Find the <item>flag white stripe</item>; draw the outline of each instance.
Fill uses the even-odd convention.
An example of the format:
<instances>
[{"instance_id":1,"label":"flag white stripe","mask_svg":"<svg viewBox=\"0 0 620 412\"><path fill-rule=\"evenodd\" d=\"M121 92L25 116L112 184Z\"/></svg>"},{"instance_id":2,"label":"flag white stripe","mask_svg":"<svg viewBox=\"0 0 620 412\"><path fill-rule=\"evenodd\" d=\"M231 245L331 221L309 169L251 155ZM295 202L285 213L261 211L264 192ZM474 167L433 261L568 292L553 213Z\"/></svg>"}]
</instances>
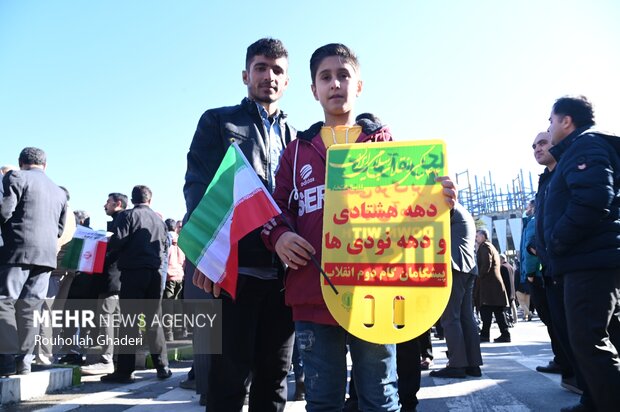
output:
<instances>
[{"instance_id":1,"label":"flag white stripe","mask_svg":"<svg viewBox=\"0 0 620 412\"><path fill-rule=\"evenodd\" d=\"M236 177L240 175L241 171L243 174L240 181L246 183L253 182L249 185L253 188L264 188L264 186L252 168L244 154L241 151L237 144L234 144L235 150L237 150L238 154L244 162L247 167L242 169L237 173ZM272 196L268 194L267 198L276 210L280 213L282 213ZM235 197L235 204L239 203L238 199L242 199L236 196ZM235 191L237 187L235 184ZM235 179L237 183L237 177ZM247 169L252 169L251 171Z\"/></svg>"},{"instance_id":2,"label":"flag white stripe","mask_svg":"<svg viewBox=\"0 0 620 412\"><path fill-rule=\"evenodd\" d=\"M200 259L197 263L197 268L211 280L216 283L220 281L224 273L228 257L230 253L230 232L232 221L231 217L232 213L229 213L226 220L213 240L209 245L208 249L204 250Z\"/></svg>"},{"instance_id":3,"label":"flag white stripe","mask_svg":"<svg viewBox=\"0 0 620 412\"><path fill-rule=\"evenodd\" d=\"M221 281L225 271L228 258L230 254L231 230L233 213L236 206L242 202L261 192L264 188L262 183L254 172L245 161L245 165L240 167L235 174L233 186L233 203L224 217L224 221L220 227L215 237L203 250L196 266L203 273L212 281L217 283ZM267 196L276 209L279 210L272 198Z\"/></svg>"},{"instance_id":4,"label":"flag white stripe","mask_svg":"<svg viewBox=\"0 0 620 412\"><path fill-rule=\"evenodd\" d=\"M82 250L77 270L84 272L93 272L98 240L89 238L84 238Z\"/></svg>"}]
</instances>

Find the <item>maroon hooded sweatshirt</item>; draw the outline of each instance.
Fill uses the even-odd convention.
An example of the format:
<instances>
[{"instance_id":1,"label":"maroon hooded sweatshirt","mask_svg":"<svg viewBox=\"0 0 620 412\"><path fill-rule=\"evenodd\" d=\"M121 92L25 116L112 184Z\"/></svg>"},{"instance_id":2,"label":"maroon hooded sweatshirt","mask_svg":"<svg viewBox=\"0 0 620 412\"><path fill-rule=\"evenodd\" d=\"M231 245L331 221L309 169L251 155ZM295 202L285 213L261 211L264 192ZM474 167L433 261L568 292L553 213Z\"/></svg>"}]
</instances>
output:
<instances>
[{"instance_id":1,"label":"maroon hooded sweatshirt","mask_svg":"<svg viewBox=\"0 0 620 412\"><path fill-rule=\"evenodd\" d=\"M316 251L316 258L320 263L322 250L323 204L326 174L326 148L319 133L324 123L318 122L306 131L298 133L297 139L288 144L282 156L276 176L276 188L273 196L285 217L299 235L310 243ZM320 272L311 261L307 264L296 270L288 268L285 279L285 296L286 304L292 307L293 321L306 321L321 324L338 325L330 313L323 299L320 284ZM362 131L355 143L391 141L392 137L388 128L366 120L361 120L357 123L362 127ZM290 230L280 216L276 220L276 226L269 231L266 227L261 235L268 249L275 251L275 246L281 235Z\"/></svg>"}]
</instances>

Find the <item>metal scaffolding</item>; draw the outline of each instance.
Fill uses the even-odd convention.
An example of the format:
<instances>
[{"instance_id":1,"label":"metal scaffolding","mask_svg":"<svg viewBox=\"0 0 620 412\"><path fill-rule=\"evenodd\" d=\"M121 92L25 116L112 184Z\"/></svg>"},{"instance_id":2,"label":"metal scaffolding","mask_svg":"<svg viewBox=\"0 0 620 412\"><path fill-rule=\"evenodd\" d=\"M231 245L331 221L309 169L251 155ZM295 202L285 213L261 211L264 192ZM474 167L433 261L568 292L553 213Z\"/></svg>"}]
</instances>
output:
<instances>
[{"instance_id":1,"label":"metal scaffolding","mask_svg":"<svg viewBox=\"0 0 620 412\"><path fill-rule=\"evenodd\" d=\"M528 173L527 180L524 177L522 168L510 184L506 184L505 188L497 185L494 180L490 171L487 176L481 177L474 175L472 185L472 179L468 170L456 174L456 181L458 188L458 196L459 200L474 217L485 216L503 213L514 212L520 216L529 200L535 196L535 188L533 184L531 172Z\"/></svg>"}]
</instances>

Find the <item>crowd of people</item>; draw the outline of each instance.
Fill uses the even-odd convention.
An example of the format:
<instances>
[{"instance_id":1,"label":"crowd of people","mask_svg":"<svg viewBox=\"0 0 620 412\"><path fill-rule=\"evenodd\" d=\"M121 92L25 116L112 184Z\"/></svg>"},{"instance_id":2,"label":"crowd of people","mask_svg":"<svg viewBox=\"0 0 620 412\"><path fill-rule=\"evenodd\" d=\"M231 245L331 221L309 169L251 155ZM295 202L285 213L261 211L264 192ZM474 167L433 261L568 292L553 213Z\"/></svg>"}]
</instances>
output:
<instances>
[{"instance_id":1,"label":"crowd of people","mask_svg":"<svg viewBox=\"0 0 620 412\"><path fill-rule=\"evenodd\" d=\"M325 191L326 150L333 144L392 141L392 132L373 115L355 116L355 103L363 88L359 60L346 45L333 43L317 48L310 58L311 91L323 109L324 119L304 131L295 131L278 105L288 85L288 52L280 40L263 38L248 46L242 78L249 94L238 105L207 110L201 117L189 149L184 190L188 219L200 202L233 138L266 188L270 191L283 214L240 240L238 279L235 299L186 260L176 241L183 222L165 220L151 209L152 190L139 184L132 189L130 209L127 195L110 193L103 208L112 221L102 277L58 268L76 225L88 226L88 214L71 212L68 193L45 176L46 156L39 148L25 148L19 156L19 169L4 171L0 218L3 242L0 254L0 375L29 374L33 361L79 363L84 374L100 374L103 382L132 383L136 353L113 344L86 351L79 344L63 348L61 359L53 359L53 348L43 345L35 349L35 334L83 336L86 330L39 331L33 324L33 313L82 299L94 300L97 313L144 315L147 325L142 331L131 325L91 333L145 338L158 379L170 378L166 341L187 336L185 330L152 325L153 316L163 313L180 312L179 299L218 299L222 306L222 352L213 354L195 351L193 368L180 386L196 390L207 411L241 411L245 402L254 411L283 411L287 400L287 376L292 363L295 367L297 399L305 399L307 411L413 411L417 408L421 369L431 367L431 355L423 350L430 333L400 344L373 344L350 334L334 320L321 294L319 269L312 263L312 256L321 261L323 206L311 207L304 197L308 190ZM593 130L594 116L591 104L583 97L562 97L552 107L549 130L538 135L532 145L536 161L544 167L536 200L528 204L517 271L494 246L488 230L476 227L473 217L457 200L456 188L448 177L437 178L450 211L452 291L440 322L448 349L448 366L429 372L436 378L474 378L483 375L480 342L490 342L493 316L501 332L493 342L511 342L510 325L518 320L516 302L529 320L532 304L548 329L555 358L538 370L562 374L562 387L581 393L581 401L568 411L612 411L620 406L620 211L620 146L617 138ZM198 328L192 332L193 347L202 347L210 338ZM353 361L348 401L346 352ZM482 324L480 330L475 315L479 311Z\"/></svg>"}]
</instances>

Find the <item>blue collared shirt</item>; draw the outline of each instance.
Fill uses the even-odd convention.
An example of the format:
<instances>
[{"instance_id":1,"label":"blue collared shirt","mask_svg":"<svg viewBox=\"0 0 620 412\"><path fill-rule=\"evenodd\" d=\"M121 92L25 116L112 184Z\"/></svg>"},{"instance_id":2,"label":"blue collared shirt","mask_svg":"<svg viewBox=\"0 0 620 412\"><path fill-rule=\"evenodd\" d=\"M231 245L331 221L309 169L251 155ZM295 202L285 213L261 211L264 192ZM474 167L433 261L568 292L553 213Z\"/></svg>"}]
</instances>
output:
<instances>
[{"instance_id":1,"label":"blue collared shirt","mask_svg":"<svg viewBox=\"0 0 620 412\"><path fill-rule=\"evenodd\" d=\"M279 121L280 117L280 113L270 118L263 106L255 102L264 124L267 135L267 147L269 167L268 180L269 178L269 189L272 193L275 189L275 176L279 163L280 158L284 149L284 141L282 136L282 132Z\"/></svg>"}]
</instances>

